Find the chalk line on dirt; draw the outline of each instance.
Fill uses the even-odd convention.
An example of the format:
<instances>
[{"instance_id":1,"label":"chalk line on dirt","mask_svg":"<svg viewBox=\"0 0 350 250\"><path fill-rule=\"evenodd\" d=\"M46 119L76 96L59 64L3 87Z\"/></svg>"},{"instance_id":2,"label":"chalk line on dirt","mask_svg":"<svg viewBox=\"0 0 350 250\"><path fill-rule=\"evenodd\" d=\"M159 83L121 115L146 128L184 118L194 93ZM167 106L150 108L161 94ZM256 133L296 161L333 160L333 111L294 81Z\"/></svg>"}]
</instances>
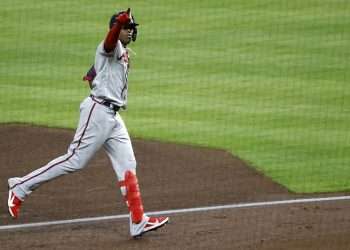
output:
<instances>
[{"instance_id":1,"label":"chalk line on dirt","mask_svg":"<svg viewBox=\"0 0 350 250\"><path fill-rule=\"evenodd\" d=\"M272 201L259 202L245 203L240 203L224 205L200 207L193 208L177 209L167 210L161 211L147 212L147 215L167 215L183 213L203 212L208 211L227 209L247 208L262 207L266 207L280 205L292 204L311 203L333 201L350 200L350 196L338 196L334 197L309 198L299 199L286 200ZM127 214L123 214L119 215L105 216L82 218L62 220L51 221L19 224L6 225L0 226L0 231L20 229L49 226L69 224L73 224L93 222L102 221L125 219L130 216Z\"/></svg>"}]
</instances>

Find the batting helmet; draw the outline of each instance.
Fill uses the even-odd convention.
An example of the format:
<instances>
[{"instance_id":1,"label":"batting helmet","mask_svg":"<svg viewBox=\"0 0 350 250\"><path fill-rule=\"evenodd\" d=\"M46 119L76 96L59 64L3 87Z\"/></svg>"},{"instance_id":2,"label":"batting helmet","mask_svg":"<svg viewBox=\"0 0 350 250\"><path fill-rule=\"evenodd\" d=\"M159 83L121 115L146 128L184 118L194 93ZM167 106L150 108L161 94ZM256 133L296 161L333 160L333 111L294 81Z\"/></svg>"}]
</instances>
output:
<instances>
[{"instance_id":1,"label":"batting helmet","mask_svg":"<svg viewBox=\"0 0 350 250\"><path fill-rule=\"evenodd\" d=\"M135 43L137 36L137 26L140 24L136 23L135 19L133 15L132 14L130 18L130 22L131 23L127 24L126 28L129 28L133 30L132 38L132 42L133 40ZM121 14L125 13L125 11L122 11L118 13L113 15L110 20L109 24L109 28L113 28L111 27L116 23L117 17Z\"/></svg>"}]
</instances>

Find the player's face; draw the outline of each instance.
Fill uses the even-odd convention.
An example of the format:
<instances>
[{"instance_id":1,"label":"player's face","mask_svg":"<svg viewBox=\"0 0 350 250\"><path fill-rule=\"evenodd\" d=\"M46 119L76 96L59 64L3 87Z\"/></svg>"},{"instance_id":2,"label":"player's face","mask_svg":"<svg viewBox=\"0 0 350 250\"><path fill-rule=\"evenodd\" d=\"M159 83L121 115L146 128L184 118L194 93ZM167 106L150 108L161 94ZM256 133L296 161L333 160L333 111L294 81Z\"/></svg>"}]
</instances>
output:
<instances>
[{"instance_id":1,"label":"player's face","mask_svg":"<svg viewBox=\"0 0 350 250\"><path fill-rule=\"evenodd\" d=\"M125 44L125 46L131 42L132 37L133 29L127 28L122 28L120 32L119 39L124 46Z\"/></svg>"}]
</instances>

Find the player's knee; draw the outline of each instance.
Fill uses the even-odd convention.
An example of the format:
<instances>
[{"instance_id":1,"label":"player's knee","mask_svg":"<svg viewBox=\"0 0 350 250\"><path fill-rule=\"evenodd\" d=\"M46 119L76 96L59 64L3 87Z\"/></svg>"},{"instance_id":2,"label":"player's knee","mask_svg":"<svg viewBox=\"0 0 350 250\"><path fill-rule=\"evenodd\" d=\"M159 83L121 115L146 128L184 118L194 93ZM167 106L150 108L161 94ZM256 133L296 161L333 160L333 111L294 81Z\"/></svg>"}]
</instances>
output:
<instances>
[{"instance_id":1,"label":"player's knee","mask_svg":"<svg viewBox=\"0 0 350 250\"><path fill-rule=\"evenodd\" d=\"M135 172L137 164L136 160L134 158L133 160L129 160L125 165L127 166L125 166L126 168L126 172L127 170Z\"/></svg>"},{"instance_id":2,"label":"player's knee","mask_svg":"<svg viewBox=\"0 0 350 250\"><path fill-rule=\"evenodd\" d=\"M136 167L137 165L136 160L131 160L127 162L125 162L122 164L121 164L119 168L115 169L119 180L124 180L126 172L130 171L135 174L136 174Z\"/></svg>"},{"instance_id":3,"label":"player's knee","mask_svg":"<svg viewBox=\"0 0 350 250\"><path fill-rule=\"evenodd\" d=\"M123 161L123 165L128 169L132 169L136 168L137 163L136 160L135 156L132 154L130 154L127 158L126 156L124 160Z\"/></svg>"},{"instance_id":4,"label":"player's knee","mask_svg":"<svg viewBox=\"0 0 350 250\"><path fill-rule=\"evenodd\" d=\"M87 165L88 161L88 159L78 158L74 158L76 159L72 159L70 160L70 164L71 166L73 171L81 170L82 169Z\"/></svg>"}]
</instances>

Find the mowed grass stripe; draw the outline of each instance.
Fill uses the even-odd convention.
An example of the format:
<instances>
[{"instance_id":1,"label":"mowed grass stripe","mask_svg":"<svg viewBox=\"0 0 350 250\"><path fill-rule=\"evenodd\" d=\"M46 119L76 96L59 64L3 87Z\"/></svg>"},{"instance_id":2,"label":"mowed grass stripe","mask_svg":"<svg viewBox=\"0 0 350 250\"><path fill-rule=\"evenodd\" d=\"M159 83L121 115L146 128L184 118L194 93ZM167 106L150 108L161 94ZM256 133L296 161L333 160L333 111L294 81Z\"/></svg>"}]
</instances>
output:
<instances>
[{"instance_id":1,"label":"mowed grass stripe","mask_svg":"<svg viewBox=\"0 0 350 250\"><path fill-rule=\"evenodd\" d=\"M318 192L350 190L350 171L346 171L350 163L349 134L350 89L348 84L349 76L350 33L347 28L350 23L349 4L344 0L276 1L202 1L182 1L132 1L133 12L141 25L138 41L130 47L136 52L132 60L128 111L123 114L132 136L225 149L240 157L276 181L297 192ZM6 0L0 12L4 16L3 35L0 40L0 52L3 59L0 63L0 122L25 122L49 126L74 128L77 121L80 101L89 93L88 88L82 84L81 77L93 61L96 46L105 36L108 20L114 9L128 8L129 1L107 1L102 5L94 1L76 1L72 3L61 1L36 1L36 5L20 2L22 13L19 19L16 15L19 2Z\"/></svg>"}]
</instances>

